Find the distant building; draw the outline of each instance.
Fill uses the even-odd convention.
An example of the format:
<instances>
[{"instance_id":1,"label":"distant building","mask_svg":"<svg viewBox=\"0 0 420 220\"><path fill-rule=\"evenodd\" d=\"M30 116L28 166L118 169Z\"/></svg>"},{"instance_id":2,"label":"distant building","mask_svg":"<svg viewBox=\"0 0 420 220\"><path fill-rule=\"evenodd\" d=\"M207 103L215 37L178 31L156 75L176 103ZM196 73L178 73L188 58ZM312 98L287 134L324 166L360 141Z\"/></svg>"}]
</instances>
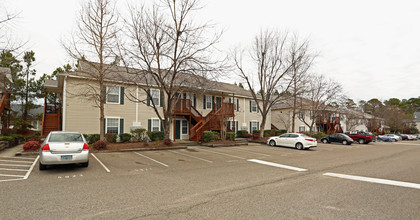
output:
<instances>
[{"instance_id":1,"label":"distant building","mask_svg":"<svg viewBox=\"0 0 420 220\"><path fill-rule=\"evenodd\" d=\"M28 129L36 131L41 131L42 125L42 118L38 116L41 114L42 116L43 112L43 106L39 106L37 107L29 110L28 113L28 121L31 126ZM23 109L22 104L18 104L12 103L11 105L12 113L16 114L17 117L21 117L22 115Z\"/></svg>"},{"instance_id":2,"label":"distant building","mask_svg":"<svg viewBox=\"0 0 420 220\"><path fill-rule=\"evenodd\" d=\"M417 129L420 130L420 112L415 112L413 117L413 121L415 124Z\"/></svg>"}]
</instances>

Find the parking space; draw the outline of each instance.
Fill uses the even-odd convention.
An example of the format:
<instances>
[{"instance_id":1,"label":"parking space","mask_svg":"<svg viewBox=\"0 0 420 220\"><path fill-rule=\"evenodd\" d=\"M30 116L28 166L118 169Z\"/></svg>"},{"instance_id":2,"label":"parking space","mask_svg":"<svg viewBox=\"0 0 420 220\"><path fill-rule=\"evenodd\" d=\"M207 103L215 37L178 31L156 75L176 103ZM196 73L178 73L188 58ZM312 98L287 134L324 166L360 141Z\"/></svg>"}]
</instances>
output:
<instances>
[{"instance_id":1,"label":"parking space","mask_svg":"<svg viewBox=\"0 0 420 220\"><path fill-rule=\"evenodd\" d=\"M0 182L16 181L20 180L24 180L28 178L32 171L38 159L38 157L0 157Z\"/></svg>"}]
</instances>

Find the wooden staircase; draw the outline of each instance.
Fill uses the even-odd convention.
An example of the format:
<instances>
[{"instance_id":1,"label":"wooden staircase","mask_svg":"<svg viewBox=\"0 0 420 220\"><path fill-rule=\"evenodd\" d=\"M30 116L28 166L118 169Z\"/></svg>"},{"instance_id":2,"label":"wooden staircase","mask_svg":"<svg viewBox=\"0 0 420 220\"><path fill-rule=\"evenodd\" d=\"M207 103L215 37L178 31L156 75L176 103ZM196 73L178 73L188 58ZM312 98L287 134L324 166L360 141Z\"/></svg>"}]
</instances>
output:
<instances>
[{"instance_id":1,"label":"wooden staircase","mask_svg":"<svg viewBox=\"0 0 420 220\"><path fill-rule=\"evenodd\" d=\"M61 107L60 103L55 103L51 104L45 104L44 107L44 111L43 116L41 133L41 137L45 137L52 131L56 131L60 130L61 111Z\"/></svg>"},{"instance_id":2,"label":"wooden staircase","mask_svg":"<svg viewBox=\"0 0 420 220\"><path fill-rule=\"evenodd\" d=\"M338 133L342 133L343 131L341 126L340 119L339 117L335 118L332 123L330 121L328 117L327 116L323 116L317 123L317 125L320 125L323 129L321 130L327 134Z\"/></svg>"},{"instance_id":3,"label":"wooden staircase","mask_svg":"<svg viewBox=\"0 0 420 220\"><path fill-rule=\"evenodd\" d=\"M175 99L174 112L175 115L179 115L190 116L192 120L191 119L192 126L190 129L190 141L200 141L204 131L221 131L221 120L227 117L234 117L234 103L223 103L219 109L212 109L206 116L202 116L197 109L192 106L191 100L187 99L180 99L176 100Z\"/></svg>"},{"instance_id":4,"label":"wooden staircase","mask_svg":"<svg viewBox=\"0 0 420 220\"><path fill-rule=\"evenodd\" d=\"M5 130L8 129L9 125L9 120L8 116L9 116L11 110L10 99L11 94L9 93L4 93L1 99L0 104L0 112L2 127L2 132L3 134Z\"/></svg>"}]
</instances>

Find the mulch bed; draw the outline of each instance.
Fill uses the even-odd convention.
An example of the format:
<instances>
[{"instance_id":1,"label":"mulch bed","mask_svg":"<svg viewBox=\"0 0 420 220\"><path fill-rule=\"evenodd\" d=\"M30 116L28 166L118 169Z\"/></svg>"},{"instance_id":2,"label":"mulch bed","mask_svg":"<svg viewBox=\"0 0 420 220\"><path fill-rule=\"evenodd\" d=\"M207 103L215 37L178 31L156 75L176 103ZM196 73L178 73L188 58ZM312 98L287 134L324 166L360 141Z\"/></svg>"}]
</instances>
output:
<instances>
[{"instance_id":1,"label":"mulch bed","mask_svg":"<svg viewBox=\"0 0 420 220\"><path fill-rule=\"evenodd\" d=\"M133 149L165 149L169 148L178 147L178 144L174 143L172 145L168 146L163 143L164 142L149 142L148 144L145 142L135 142L133 143L107 143L106 150L115 151Z\"/></svg>"}]
</instances>

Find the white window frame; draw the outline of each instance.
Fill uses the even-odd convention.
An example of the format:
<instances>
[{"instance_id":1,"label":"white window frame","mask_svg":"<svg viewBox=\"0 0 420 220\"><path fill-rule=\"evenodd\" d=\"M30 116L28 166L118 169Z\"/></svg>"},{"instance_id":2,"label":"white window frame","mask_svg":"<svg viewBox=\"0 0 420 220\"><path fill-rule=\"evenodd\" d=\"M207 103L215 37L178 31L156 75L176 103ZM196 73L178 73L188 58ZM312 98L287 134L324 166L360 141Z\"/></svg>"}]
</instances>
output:
<instances>
[{"instance_id":1,"label":"white window frame","mask_svg":"<svg viewBox=\"0 0 420 220\"><path fill-rule=\"evenodd\" d=\"M300 126L299 127L299 132L305 132L306 128L307 127L302 125Z\"/></svg>"},{"instance_id":2,"label":"white window frame","mask_svg":"<svg viewBox=\"0 0 420 220\"><path fill-rule=\"evenodd\" d=\"M212 109L213 105L212 100L212 96L206 96L206 109ZM209 105L210 103L210 107Z\"/></svg>"},{"instance_id":3,"label":"white window frame","mask_svg":"<svg viewBox=\"0 0 420 220\"><path fill-rule=\"evenodd\" d=\"M158 89L151 89L150 92L150 97L151 95L150 103L152 107L154 103L155 106L157 107L160 107L160 96L161 98L160 90ZM153 101L151 101L155 98L155 99L157 98L152 96L154 95L152 94L157 94L153 92L156 92L156 90L158 95L157 100L157 102ZM152 103L153 102L153 104Z\"/></svg>"},{"instance_id":4,"label":"white window frame","mask_svg":"<svg viewBox=\"0 0 420 220\"><path fill-rule=\"evenodd\" d=\"M121 89L120 86L106 86L106 104L120 104ZM111 87L117 88L118 92L118 98L116 102L112 102L108 100L108 96L111 94L109 90L110 90ZM115 95L117 94L112 94Z\"/></svg>"},{"instance_id":5,"label":"white window frame","mask_svg":"<svg viewBox=\"0 0 420 220\"><path fill-rule=\"evenodd\" d=\"M151 131L160 131L161 123L159 118L151 118L151 126L150 127ZM155 130L154 129L154 121L158 121L158 125L157 128L159 129Z\"/></svg>"},{"instance_id":6,"label":"white window frame","mask_svg":"<svg viewBox=\"0 0 420 220\"><path fill-rule=\"evenodd\" d=\"M106 119L105 127L105 131L103 132L108 133L107 130L108 132L108 127L109 119L116 119L117 121L117 134L120 134L120 119L122 118L116 117L105 117Z\"/></svg>"},{"instance_id":7,"label":"white window frame","mask_svg":"<svg viewBox=\"0 0 420 220\"><path fill-rule=\"evenodd\" d=\"M306 111L303 110L299 111L298 116L298 117L300 120L304 120L305 118L305 112Z\"/></svg>"},{"instance_id":8,"label":"white window frame","mask_svg":"<svg viewBox=\"0 0 420 220\"><path fill-rule=\"evenodd\" d=\"M238 127L235 127L235 130L233 132L237 133L239 129L238 130L239 124L238 120L232 121L234 120L230 121L230 128L232 131L233 125L234 123L236 126L236 122L238 122Z\"/></svg>"},{"instance_id":9,"label":"white window frame","mask_svg":"<svg viewBox=\"0 0 420 220\"><path fill-rule=\"evenodd\" d=\"M258 112L258 108L257 103L255 100L251 100L251 113L257 113ZM254 109L253 108L255 108L255 112Z\"/></svg>"},{"instance_id":10,"label":"white window frame","mask_svg":"<svg viewBox=\"0 0 420 220\"><path fill-rule=\"evenodd\" d=\"M181 122L181 134L184 135L188 135L189 133L189 125L187 120L180 120ZM186 133L183 132L183 123L186 122Z\"/></svg>"},{"instance_id":11,"label":"white window frame","mask_svg":"<svg viewBox=\"0 0 420 220\"><path fill-rule=\"evenodd\" d=\"M253 130L259 130L259 125L258 127L259 121L255 120L252 120L250 121L251 123L250 131L252 134ZM253 129L254 127L254 122L256 126L255 129Z\"/></svg>"}]
</instances>

